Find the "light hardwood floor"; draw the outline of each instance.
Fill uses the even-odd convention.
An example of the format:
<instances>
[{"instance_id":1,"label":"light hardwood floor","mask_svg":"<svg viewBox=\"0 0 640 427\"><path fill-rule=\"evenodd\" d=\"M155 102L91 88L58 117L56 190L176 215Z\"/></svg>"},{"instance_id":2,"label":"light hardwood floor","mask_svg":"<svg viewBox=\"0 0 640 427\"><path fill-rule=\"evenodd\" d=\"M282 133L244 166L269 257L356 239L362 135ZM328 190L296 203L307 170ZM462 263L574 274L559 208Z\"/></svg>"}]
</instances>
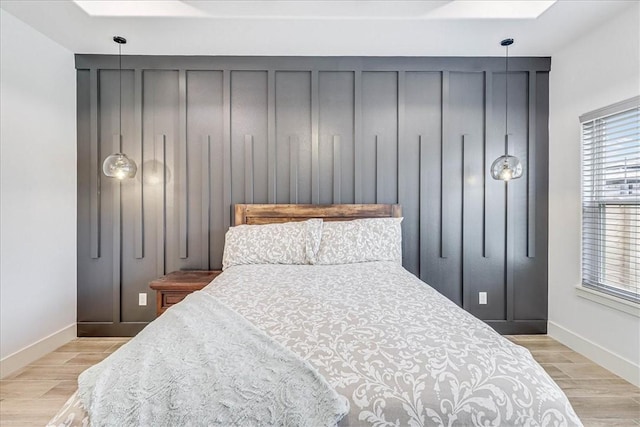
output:
<instances>
[{"instance_id":1,"label":"light hardwood floor","mask_svg":"<svg viewBox=\"0 0 640 427\"><path fill-rule=\"evenodd\" d=\"M63 346L0 382L0 426L14 427L27 426L44 426L76 389L76 379L80 372L105 358L129 339L126 338L79 338ZM563 389L586 427L609 426L634 427L640 426L640 389L625 381L563 345L546 336L509 336L511 340L528 348L536 359Z\"/></svg>"}]
</instances>

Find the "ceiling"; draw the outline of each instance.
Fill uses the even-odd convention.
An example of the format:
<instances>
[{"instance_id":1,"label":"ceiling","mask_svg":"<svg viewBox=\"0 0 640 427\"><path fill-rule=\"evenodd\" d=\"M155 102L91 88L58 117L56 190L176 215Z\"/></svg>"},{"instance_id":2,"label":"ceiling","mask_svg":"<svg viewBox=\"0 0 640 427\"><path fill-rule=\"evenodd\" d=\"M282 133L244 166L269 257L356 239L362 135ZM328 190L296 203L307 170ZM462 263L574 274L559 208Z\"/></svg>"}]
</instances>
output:
<instances>
[{"instance_id":1,"label":"ceiling","mask_svg":"<svg viewBox=\"0 0 640 427\"><path fill-rule=\"evenodd\" d=\"M407 0L324 0L267 0L211 1L147 0L130 1L66 0L0 0L0 7L75 53L117 54L112 35L125 36L129 41L123 48L123 54L170 55L285 55L334 56L502 56L505 52L498 42L510 36L516 40L509 53L516 56L550 56L567 44L635 3L627 0L494 1L464 0L436 1Z\"/></svg>"}]
</instances>

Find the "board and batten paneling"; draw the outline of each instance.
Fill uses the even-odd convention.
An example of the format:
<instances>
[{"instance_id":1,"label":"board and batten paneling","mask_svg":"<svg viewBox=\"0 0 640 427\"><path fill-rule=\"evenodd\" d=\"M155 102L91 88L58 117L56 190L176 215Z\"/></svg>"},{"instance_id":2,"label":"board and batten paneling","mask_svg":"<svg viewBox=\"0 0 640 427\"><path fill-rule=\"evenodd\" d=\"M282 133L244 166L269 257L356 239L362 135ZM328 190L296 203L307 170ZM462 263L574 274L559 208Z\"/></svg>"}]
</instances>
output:
<instances>
[{"instance_id":1,"label":"board and batten paneling","mask_svg":"<svg viewBox=\"0 0 640 427\"><path fill-rule=\"evenodd\" d=\"M513 58L506 76L502 58L226 57L123 56L122 137L119 133L118 60L111 55L76 55L78 98L78 329L80 336L133 335L154 318L153 304L138 306L138 294L145 292L154 299L147 282L176 269L220 269L226 229L232 225L231 210L235 203L400 203L403 207L403 266L456 303L504 333L535 333L547 331L547 238L548 88L549 58ZM121 148L140 166L136 178L120 182L103 177L100 166L105 157ZM489 165L507 149L523 161L524 177L507 184L490 179ZM505 139L505 80L509 83L508 134ZM478 292L488 292L488 304L479 304Z\"/></svg>"},{"instance_id":2,"label":"board and batten paneling","mask_svg":"<svg viewBox=\"0 0 640 427\"><path fill-rule=\"evenodd\" d=\"M320 172L319 189L319 204L329 204L355 203L354 185L355 171L354 143L355 139L355 72L347 71L319 71L318 76L318 121L319 149L318 168Z\"/></svg>"}]
</instances>

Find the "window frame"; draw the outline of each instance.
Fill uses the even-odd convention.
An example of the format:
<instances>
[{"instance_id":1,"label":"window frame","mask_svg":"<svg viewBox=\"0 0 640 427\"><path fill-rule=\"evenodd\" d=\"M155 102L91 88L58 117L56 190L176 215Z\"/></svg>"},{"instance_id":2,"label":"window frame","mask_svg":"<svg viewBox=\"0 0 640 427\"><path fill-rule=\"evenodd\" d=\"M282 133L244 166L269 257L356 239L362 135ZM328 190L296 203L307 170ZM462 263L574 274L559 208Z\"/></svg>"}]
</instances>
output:
<instances>
[{"instance_id":1,"label":"window frame","mask_svg":"<svg viewBox=\"0 0 640 427\"><path fill-rule=\"evenodd\" d=\"M587 258L591 269L598 272L598 279L604 277L603 260L605 249L604 240L600 237L606 221L606 210L607 206L635 205L640 206L640 195L637 202L633 200L610 200L608 196L596 197L590 202L593 204L592 208L597 208L597 212L593 217L598 218L597 225L592 226L598 235L598 239L591 247L598 247L597 251L585 255L585 219L584 215L586 204L585 179L586 173L584 125L589 122L598 120L630 110L640 109L640 101L640 95L584 114L579 117L580 125L580 141L581 155L580 162L581 190L580 194L581 202L581 218L580 222L581 232L581 276L580 285L575 288L580 296L640 317L640 292L635 293L603 283L594 283L585 272L585 262ZM592 166L592 188L604 188L603 184L593 184L596 180L603 179L603 175L597 173L601 170ZM597 164L597 160L591 159L592 165ZM591 137L597 140L598 135ZM637 114L640 118L640 110ZM640 139L640 131L637 138Z\"/></svg>"}]
</instances>

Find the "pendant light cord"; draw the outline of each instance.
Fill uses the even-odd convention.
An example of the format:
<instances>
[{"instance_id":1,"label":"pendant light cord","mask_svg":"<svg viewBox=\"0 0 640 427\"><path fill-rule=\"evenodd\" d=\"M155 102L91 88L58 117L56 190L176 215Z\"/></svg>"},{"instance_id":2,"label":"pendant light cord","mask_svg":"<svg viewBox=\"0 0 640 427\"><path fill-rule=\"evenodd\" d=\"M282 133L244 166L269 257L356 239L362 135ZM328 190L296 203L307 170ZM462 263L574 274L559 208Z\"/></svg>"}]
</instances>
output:
<instances>
[{"instance_id":1,"label":"pendant light cord","mask_svg":"<svg viewBox=\"0 0 640 427\"><path fill-rule=\"evenodd\" d=\"M122 152L122 64L121 49L122 45L118 43L119 51L119 152Z\"/></svg>"},{"instance_id":2,"label":"pendant light cord","mask_svg":"<svg viewBox=\"0 0 640 427\"><path fill-rule=\"evenodd\" d=\"M509 54L509 47L507 44L506 49L505 72L505 138L507 137L508 133L508 86Z\"/></svg>"}]
</instances>

